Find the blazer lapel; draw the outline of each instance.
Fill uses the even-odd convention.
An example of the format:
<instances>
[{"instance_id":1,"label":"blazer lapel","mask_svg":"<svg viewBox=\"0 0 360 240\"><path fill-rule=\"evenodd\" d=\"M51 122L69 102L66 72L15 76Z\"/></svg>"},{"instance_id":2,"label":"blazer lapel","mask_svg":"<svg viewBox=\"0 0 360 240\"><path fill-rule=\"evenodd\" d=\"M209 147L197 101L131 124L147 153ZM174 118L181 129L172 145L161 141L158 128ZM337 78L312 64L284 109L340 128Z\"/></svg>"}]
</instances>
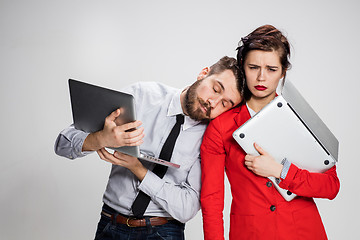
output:
<instances>
[{"instance_id":1,"label":"blazer lapel","mask_svg":"<svg viewBox=\"0 0 360 240\"><path fill-rule=\"evenodd\" d=\"M238 127L239 127L244 124L247 120L251 118L250 114L247 108L246 104L243 104L239 106L236 111L239 112L235 115L234 119Z\"/></svg>"}]
</instances>

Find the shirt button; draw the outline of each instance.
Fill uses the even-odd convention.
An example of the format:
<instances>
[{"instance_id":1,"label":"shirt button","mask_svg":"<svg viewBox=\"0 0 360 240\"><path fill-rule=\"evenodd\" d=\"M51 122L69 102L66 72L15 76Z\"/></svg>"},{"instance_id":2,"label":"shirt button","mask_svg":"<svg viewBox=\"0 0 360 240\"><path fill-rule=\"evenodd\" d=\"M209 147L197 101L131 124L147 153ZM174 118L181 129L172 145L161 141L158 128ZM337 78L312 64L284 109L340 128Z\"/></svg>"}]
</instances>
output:
<instances>
[{"instance_id":1,"label":"shirt button","mask_svg":"<svg viewBox=\"0 0 360 240\"><path fill-rule=\"evenodd\" d=\"M272 182L268 181L266 184L266 186L270 188L271 186L272 188Z\"/></svg>"},{"instance_id":2,"label":"shirt button","mask_svg":"<svg viewBox=\"0 0 360 240\"><path fill-rule=\"evenodd\" d=\"M271 205L270 209L271 211L275 211L276 210L276 206L275 205Z\"/></svg>"}]
</instances>

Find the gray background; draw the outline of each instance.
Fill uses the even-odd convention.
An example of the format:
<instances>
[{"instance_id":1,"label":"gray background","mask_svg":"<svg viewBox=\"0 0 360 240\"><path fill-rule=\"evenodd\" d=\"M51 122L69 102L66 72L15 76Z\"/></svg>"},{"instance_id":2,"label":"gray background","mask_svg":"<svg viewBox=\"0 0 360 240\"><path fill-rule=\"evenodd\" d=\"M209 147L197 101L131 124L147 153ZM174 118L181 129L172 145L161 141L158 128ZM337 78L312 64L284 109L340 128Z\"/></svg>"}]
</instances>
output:
<instances>
[{"instance_id":1,"label":"gray background","mask_svg":"<svg viewBox=\"0 0 360 240\"><path fill-rule=\"evenodd\" d=\"M359 3L355 1L226 1L118 1L112 0L94 1L68 0L56 1L34 0L30 1L0 0L0 94L1 116L0 205L0 239L15 239L92 239L98 222L102 196L108 177L110 165L98 159L96 154L74 161L55 156L53 149L54 141L58 133L72 122L67 79L74 78L116 89L136 81L158 81L177 87L183 87L193 82L202 68L211 64L224 55L235 56L235 49L240 38L259 26L269 22L286 33L293 47L291 60L293 67L287 75L340 141L338 172L341 182L341 191L334 201L320 199L316 201L330 239L360 239L358 218L360 197L357 172L360 166L357 151L360 118L358 109L360 84L359 77ZM190 240L202 239L201 212L186 225L186 237ZM228 215L231 198L227 189L225 215L225 227L228 232Z\"/></svg>"}]
</instances>

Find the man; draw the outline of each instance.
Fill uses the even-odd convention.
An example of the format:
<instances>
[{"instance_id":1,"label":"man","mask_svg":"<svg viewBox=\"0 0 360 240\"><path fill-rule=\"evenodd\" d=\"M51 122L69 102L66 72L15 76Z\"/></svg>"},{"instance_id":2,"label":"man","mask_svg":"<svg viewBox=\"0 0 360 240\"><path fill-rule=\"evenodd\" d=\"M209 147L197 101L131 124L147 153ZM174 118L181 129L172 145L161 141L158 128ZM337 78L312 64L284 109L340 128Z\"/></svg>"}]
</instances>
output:
<instances>
[{"instance_id":1,"label":"man","mask_svg":"<svg viewBox=\"0 0 360 240\"><path fill-rule=\"evenodd\" d=\"M240 103L242 99L242 84L238 79L239 72L235 58L224 57L215 64L202 70L197 79L190 87L180 90L158 83L137 83L123 90L133 95L136 102L137 116L140 121L117 126L115 120L121 113L119 109L110 114L105 121L104 127L101 131L89 134L78 130L71 126L61 132L58 137L55 144L55 152L60 155L71 159L84 156L93 151L97 151L100 158L113 164L106 190L103 197L104 203L95 239L146 239L152 237L151 239L184 239L184 223L194 217L200 208L199 198L201 185L201 174L199 152L203 134L205 130L207 122ZM141 152L158 157L162 155L166 144L168 136L174 124L182 127L175 143L173 151L170 155L170 161L182 166L178 169L165 169L160 175L157 169L159 165L140 161L136 158L117 152L111 154L104 147L114 147L140 145ZM139 198L149 198L145 204ZM132 132L125 131L133 128L138 128Z\"/></svg>"}]
</instances>

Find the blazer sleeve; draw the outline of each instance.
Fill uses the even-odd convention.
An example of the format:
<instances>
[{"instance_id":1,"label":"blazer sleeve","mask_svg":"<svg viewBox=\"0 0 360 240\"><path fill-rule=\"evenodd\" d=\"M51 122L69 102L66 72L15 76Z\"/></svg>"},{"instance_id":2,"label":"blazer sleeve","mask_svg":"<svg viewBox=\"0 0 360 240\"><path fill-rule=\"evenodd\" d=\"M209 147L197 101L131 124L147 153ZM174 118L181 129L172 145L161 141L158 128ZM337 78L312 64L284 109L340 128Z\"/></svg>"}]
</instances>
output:
<instances>
[{"instance_id":1,"label":"blazer sleeve","mask_svg":"<svg viewBox=\"0 0 360 240\"><path fill-rule=\"evenodd\" d=\"M220 122L216 119L211 121L204 135L201 147L201 164L202 174L201 181L202 179L201 199L201 204L203 220L204 238L206 240L224 240L223 212L224 204L224 180L225 158L226 154L220 129Z\"/></svg>"},{"instance_id":2,"label":"blazer sleeve","mask_svg":"<svg viewBox=\"0 0 360 240\"><path fill-rule=\"evenodd\" d=\"M326 198L331 200L335 198L339 191L340 186L340 182L338 178L336 170L336 166L334 166L325 172L323 173L318 173L310 172L306 170L299 168L292 163L285 178L281 180L279 186L292 192L300 196L308 197L321 198Z\"/></svg>"}]
</instances>

